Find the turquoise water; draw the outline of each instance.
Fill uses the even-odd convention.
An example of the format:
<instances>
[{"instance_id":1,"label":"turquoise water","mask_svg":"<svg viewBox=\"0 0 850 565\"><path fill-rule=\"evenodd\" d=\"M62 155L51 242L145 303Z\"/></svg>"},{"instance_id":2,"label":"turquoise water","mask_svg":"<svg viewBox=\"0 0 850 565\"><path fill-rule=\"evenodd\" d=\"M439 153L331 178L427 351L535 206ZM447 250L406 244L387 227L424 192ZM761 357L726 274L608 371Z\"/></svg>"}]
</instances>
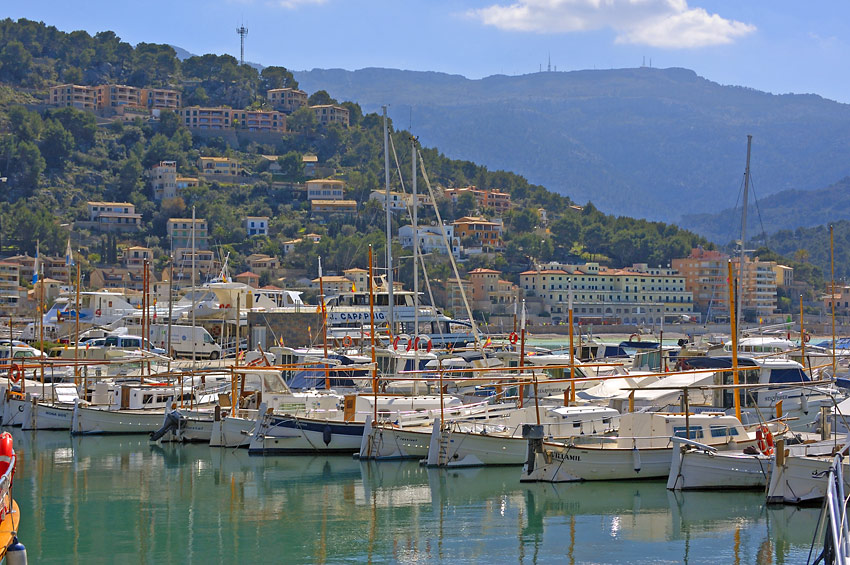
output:
<instances>
[{"instance_id":1,"label":"turquoise water","mask_svg":"<svg viewBox=\"0 0 850 565\"><path fill-rule=\"evenodd\" d=\"M763 493L670 493L661 481L565 484L519 484L517 468L486 468L448 471L423 468L413 462L360 462L347 457L249 457L244 450L213 449L206 446L152 445L143 437L124 436L72 438L63 432L20 432L13 432L20 460L13 493L22 510L21 540L27 547L31 563L434 563L801 563L807 556L819 508L765 507Z\"/></svg>"}]
</instances>

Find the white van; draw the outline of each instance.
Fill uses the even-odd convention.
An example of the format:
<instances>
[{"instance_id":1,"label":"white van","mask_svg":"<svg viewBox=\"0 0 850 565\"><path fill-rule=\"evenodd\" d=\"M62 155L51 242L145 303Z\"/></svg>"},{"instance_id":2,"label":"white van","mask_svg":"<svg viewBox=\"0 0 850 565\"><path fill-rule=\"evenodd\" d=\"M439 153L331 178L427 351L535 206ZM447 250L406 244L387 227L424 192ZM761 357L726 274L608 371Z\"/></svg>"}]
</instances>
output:
<instances>
[{"instance_id":1,"label":"white van","mask_svg":"<svg viewBox=\"0 0 850 565\"><path fill-rule=\"evenodd\" d=\"M218 359L222 357L222 350L205 328L182 325L171 325L171 348L166 345L168 338L168 324L152 324L150 336L153 345L161 347L175 356L191 356L193 352L193 342L196 355L203 358Z\"/></svg>"}]
</instances>

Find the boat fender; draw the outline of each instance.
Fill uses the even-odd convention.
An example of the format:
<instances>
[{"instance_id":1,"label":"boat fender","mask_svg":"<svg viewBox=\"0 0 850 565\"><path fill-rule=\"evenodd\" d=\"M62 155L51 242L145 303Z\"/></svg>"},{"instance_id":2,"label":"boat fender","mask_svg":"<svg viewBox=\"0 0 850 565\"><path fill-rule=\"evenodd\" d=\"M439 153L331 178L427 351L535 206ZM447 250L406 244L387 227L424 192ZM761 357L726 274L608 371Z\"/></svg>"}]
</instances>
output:
<instances>
[{"instance_id":1,"label":"boat fender","mask_svg":"<svg viewBox=\"0 0 850 565\"><path fill-rule=\"evenodd\" d=\"M808 401L808 397L805 392L804 390L801 394L800 401L800 408L803 413L807 415L808 415L809 411Z\"/></svg>"},{"instance_id":2,"label":"boat fender","mask_svg":"<svg viewBox=\"0 0 850 565\"><path fill-rule=\"evenodd\" d=\"M12 540L12 544L7 548L5 558L7 565L27 565L27 555L25 546L19 542L17 536L14 536Z\"/></svg>"},{"instance_id":3,"label":"boat fender","mask_svg":"<svg viewBox=\"0 0 850 565\"><path fill-rule=\"evenodd\" d=\"M0 436L0 476L6 473L13 461L14 457L13 440L12 435L8 432L3 432Z\"/></svg>"},{"instance_id":4,"label":"boat fender","mask_svg":"<svg viewBox=\"0 0 850 565\"><path fill-rule=\"evenodd\" d=\"M632 451L633 459L633 466L635 473L639 473L641 469L641 461L640 452L638 448L634 447Z\"/></svg>"},{"instance_id":5,"label":"boat fender","mask_svg":"<svg viewBox=\"0 0 850 565\"><path fill-rule=\"evenodd\" d=\"M323 430L323 441L327 447L331 442L332 438L332 433L331 428L329 424L326 424L326 425Z\"/></svg>"}]
</instances>

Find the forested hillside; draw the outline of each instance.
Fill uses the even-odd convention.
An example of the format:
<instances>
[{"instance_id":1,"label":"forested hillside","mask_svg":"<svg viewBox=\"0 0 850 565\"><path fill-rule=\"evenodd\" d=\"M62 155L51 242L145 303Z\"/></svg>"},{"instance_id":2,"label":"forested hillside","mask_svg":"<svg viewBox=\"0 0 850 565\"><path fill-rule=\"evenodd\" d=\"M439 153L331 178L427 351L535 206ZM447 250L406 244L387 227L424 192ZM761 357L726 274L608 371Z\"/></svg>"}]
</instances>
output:
<instances>
[{"instance_id":1,"label":"forested hillside","mask_svg":"<svg viewBox=\"0 0 850 565\"><path fill-rule=\"evenodd\" d=\"M323 235L318 245L304 243L284 258L284 265L314 270L320 254L330 271L366 265L367 243L374 243L379 256L384 241L381 205L368 199L370 191L383 187L382 119L376 114L363 114L356 102L341 102L351 114L351 127L318 125L311 112L297 111L289 117L290 131L269 142L243 142L234 148L218 137L199 136L183 126L175 113L163 110L158 121L113 122L73 108L53 108L45 105L48 86L60 83L94 84L111 83L175 88L182 91L184 104L229 105L235 108L264 108L266 88L299 85L285 67L265 67L261 73L227 55L202 55L180 61L171 46L141 43L133 48L109 31L90 36L84 32L66 33L37 22L3 20L0 24L0 174L8 179L0 197L1 254L34 252L38 240L43 253L62 254L73 222L86 219L87 200L131 201L142 216L143 232L118 239L80 230L72 235L84 258L85 268L116 261L118 247L136 242L153 247L159 268L166 263L169 247L164 229L168 218L189 216L191 207L209 223L211 242L240 268L246 255L257 252L283 257L282 243L309 232ZM447 187L473 185L483 188L499 188L511 194L514 207L504 214L506 252L474 258L467 265L485 264L516 273L534 260L594 258L617 266L640 262L663 264L708 241L675 226L603 214L592 205L571 207L572 201L510 172L493 171L472 162L449 159L434 147L421 150L432 184ZM301 156L314 153L324 169L346 182L346 196L359 202L356 218L333 217L323 224L311 218L308 203L295 197L286 184L305 181ZM177 198L154 202L147 170L162 160L176 161L180 175L196 175L199 156L229 156L238 160L244 172L240 183L203 182ZM476 212L492 217L492 210L475 210L474 201L437 199L445 220ZM247 238L240 223L244 215L270 215L270 235ZM410 171L410 132L391 128L402 171ZM313 91L309 103L338 103L327 92ZM434 213L422 210L424 221L434 220ZM410 220L397 215L394 228ZM398 174L393 174L393 189L400 189ZM269 172L273 162L280 166L280 172Z\"/></svg>"},{"instance_id":2,"label":"forested hillside","mask_svg":"<svg viewBox=\"0 0 850 565\"><path fill-rule=\"evenodd\" d=\"M688 214L717 212L734 206L745 165L747 134L753 134L752 172L761 197L789 189L804 190L822 188L850 174L850 107L812 95L775 95L746 88L716 84L685 69L631 69L548 72L517 76L493 76L478 80L440 73L377 69L350 71L336 69L295 72L296 77L307 90L324 89L334 96L357 100L367 111L389 103L391 115L405 125L410 119L424 143L438 145L449 157L465 157L487 166L511 170L581 203L592 201L601 211L676 222Z\"/></svg>"}]
</instances>

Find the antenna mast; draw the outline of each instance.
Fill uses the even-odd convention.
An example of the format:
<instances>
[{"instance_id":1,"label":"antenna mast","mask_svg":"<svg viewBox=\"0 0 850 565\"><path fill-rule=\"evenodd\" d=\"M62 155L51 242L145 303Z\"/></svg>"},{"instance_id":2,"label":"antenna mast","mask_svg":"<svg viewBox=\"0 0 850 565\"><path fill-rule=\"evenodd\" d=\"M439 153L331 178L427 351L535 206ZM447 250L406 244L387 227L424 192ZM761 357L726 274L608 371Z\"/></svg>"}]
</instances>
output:
<instances>
[{"instance_id":1,"label":"antenna mast","mask_svg":"<svg viewBox=\"0 0 850 565\"><path fill-rule=\"evenodd\" d=\"M244 46L245 38L248 34L248 30L243 23L236 31L240 38L240 65L244 65Z\"/></svg>"}]
</instances>

